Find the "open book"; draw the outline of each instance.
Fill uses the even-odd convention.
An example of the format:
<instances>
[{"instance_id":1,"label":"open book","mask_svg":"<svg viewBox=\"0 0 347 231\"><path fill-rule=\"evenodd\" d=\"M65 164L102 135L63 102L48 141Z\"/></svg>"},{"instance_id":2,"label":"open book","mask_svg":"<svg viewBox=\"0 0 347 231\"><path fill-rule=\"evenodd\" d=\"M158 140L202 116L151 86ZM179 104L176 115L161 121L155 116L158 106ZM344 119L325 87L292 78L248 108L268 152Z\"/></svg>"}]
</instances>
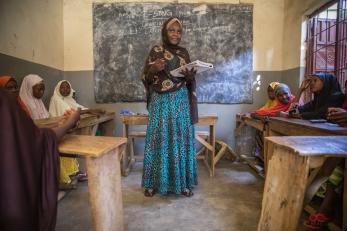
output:
<instances>
[{"instance_id":1,"label":"open book","mask_svg":"<svg viewBox=\"0 0 347 231\"><path fill-rule=\"evenodd\" d=\"M208 70L213 68L213 64L209 63L202 62L202 61L197 60L190 63L180 67L171 71L170 72L171 75L177 77L184 77L180 72L186 69L190 70L193 68L195 69L197 73L200 73Z\"/></svg>"}]
</instances>

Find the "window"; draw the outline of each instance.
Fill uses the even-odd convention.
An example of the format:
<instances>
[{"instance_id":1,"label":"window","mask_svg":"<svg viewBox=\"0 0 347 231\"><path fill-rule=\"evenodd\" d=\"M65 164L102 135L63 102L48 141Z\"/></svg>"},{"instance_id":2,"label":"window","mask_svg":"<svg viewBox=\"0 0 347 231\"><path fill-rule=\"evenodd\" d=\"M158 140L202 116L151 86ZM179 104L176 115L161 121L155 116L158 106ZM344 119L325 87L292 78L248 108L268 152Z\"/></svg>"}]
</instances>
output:
<instances>
[{"instance_id":1,"label":"window","mask_svg":"<svg viewBox=\"0 0 347 231\"><path fill-rule=\"evenodd\" d=\"M344 83L347 79L347 38L346 5L347 0L335 0L330 2L311 15L309 18L307 30L307 44L305 77L316 72L326 72L335 74L339 81L342 87L344 87Z\"/></svg>"}]
</instances>

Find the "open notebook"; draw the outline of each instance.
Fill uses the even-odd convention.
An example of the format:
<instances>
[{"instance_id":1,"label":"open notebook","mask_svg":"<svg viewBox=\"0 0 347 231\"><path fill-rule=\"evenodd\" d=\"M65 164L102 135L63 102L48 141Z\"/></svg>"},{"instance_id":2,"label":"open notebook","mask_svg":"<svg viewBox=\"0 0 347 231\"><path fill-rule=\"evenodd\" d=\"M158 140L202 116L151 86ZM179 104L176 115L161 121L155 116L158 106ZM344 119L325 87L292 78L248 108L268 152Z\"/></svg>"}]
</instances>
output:
<instances>
[{"instance_id":1,"label":"open notebook","mask_svg":"<svg viewBox=\"0 0 347 231\"><path fill-rule=\"evenodd\" d=\"M180 67L171 71L170 72L171 75L177 77L184 77L180 72L186 69L190 70L193 68L199 73L206 71L213 68L213 64L204 62L197 60L190 63Z\"/></svg>"}]
</instances>

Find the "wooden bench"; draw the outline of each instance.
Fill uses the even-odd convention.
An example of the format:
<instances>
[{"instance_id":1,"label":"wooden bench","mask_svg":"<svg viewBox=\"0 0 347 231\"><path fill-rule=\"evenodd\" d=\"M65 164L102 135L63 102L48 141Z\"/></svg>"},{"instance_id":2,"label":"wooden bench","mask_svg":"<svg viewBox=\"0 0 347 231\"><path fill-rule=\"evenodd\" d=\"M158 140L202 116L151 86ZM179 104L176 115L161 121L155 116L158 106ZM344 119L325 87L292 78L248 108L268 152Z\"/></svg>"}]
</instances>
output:
<instances>
[{"instance_id":1,"label":"wooden bench","mask_svg":"<svg viewBox=\"0 0 347 231\"><path fill-rule=\"evenodd\" d=\"M216 158L215 149L215 127L219 117L215 114L211 115L203 115L199 116L199 121L196 125L209 126L208 139L209 140L205 140L207 136L203 134L199 135L199 133L195 135L196 140L199 142L207 149L206 154L209 158L206 157L204 162L208 169L210 174L210 176L214 176L215 170L215 166L218 161L224 153L224 152ZM131 138L131 132L129 132L129 126L146 125L148 124L148 115L121 115L120 118L123 124L123 137ZM129 152L127 151L123 158L122 165L122 172L124 176L127 176L130 170L132 165L134 162L133 151L131 151L133 148L131 142L131 140L128 144L128 148ZM141 137L136 134L132 139L135 137ZM144 135L144 133L140 133L140 135Z\"/></svg>"},{"instance_id":2,"label":"wooden bench","mask_svg":"<svg viewBox=\"0 0 347 231\"><path fill-rule=\"evenodd\" d=\"M123 208L121 187L120 164L120 160L123 152L124 152L127 140L126 138L110 137L101 137L77 135L66 135L59 144L59 152L63 154L76 155L86 158L88 178L89 200L91 206L93 230L124 230L123 215Z\"/></svg>"},{"instance_id":3,"label":"wooden bench","mask_svg":"<svg viewBox=\"0 0 347 231\"><path fill-rule=\"evenodd\" d=\"M298 225L303 208L304 202L305 192L308 186L310 176L309 175L310 169L320 168L327 158L336 157L343 158L347 158L347 136L283 136L279 137L267 137L264 141L268 143L270 155L268 169L265 184L262 205L261 216L258 225L258 231L284 230L289 231L297 230ZM345 189L344 201L344 226L347 225L347 215L346 190ZM346 170L345 168L345 188L347 183Z\"/></svg>"}]
</instances>

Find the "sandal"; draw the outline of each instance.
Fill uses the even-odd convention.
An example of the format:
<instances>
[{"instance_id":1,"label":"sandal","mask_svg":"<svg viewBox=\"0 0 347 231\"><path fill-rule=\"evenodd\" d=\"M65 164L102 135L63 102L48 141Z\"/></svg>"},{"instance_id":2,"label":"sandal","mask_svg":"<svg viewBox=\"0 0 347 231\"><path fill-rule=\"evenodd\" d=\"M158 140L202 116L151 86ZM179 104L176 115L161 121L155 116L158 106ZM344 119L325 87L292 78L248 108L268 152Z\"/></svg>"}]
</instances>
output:
<instances>
[{"instance_id":1,"label":"sandal","mask_svg":"<svg viewBox=\"0 0 347 231\"><path fill-rule=\"evenodd\" d=\"M314 230L318 230L320 229L326 224L332 220L332 218L322 213L313 213L313 215L312 213L306 221L305 219L304 226L307 228Z\"/></svg>"},{"instance_id":2,"label":"sandal","mask_svg":"<svg viewBox=\"0 0 347 231\"><path fill-rule=\"evenodd\" d=\"M187 189L181 193L183 195L187 197L190 197L194 195L193 191L189 189Z\"/></svg>"},{"instance_id":3,"label":"sandal","mask_svg":"<svg viewBox=\"0 0 347 231\"><path fill-rule=\"evenodd\" d=\"M155 193L153 189L145 189L144 194L146 197L153 197Z\"/></svg>"},{"instance_id":4,"label":"sandal","mask_svg":"<svg viewBox=\"0 0 347 231\"><path fill-rule=\"evenodd\" d=\"M79 183L80 182L84 182L88 180L88 178L87 173L80 173L76 175L76 177Z\"/></svg>"}]
</instances>

